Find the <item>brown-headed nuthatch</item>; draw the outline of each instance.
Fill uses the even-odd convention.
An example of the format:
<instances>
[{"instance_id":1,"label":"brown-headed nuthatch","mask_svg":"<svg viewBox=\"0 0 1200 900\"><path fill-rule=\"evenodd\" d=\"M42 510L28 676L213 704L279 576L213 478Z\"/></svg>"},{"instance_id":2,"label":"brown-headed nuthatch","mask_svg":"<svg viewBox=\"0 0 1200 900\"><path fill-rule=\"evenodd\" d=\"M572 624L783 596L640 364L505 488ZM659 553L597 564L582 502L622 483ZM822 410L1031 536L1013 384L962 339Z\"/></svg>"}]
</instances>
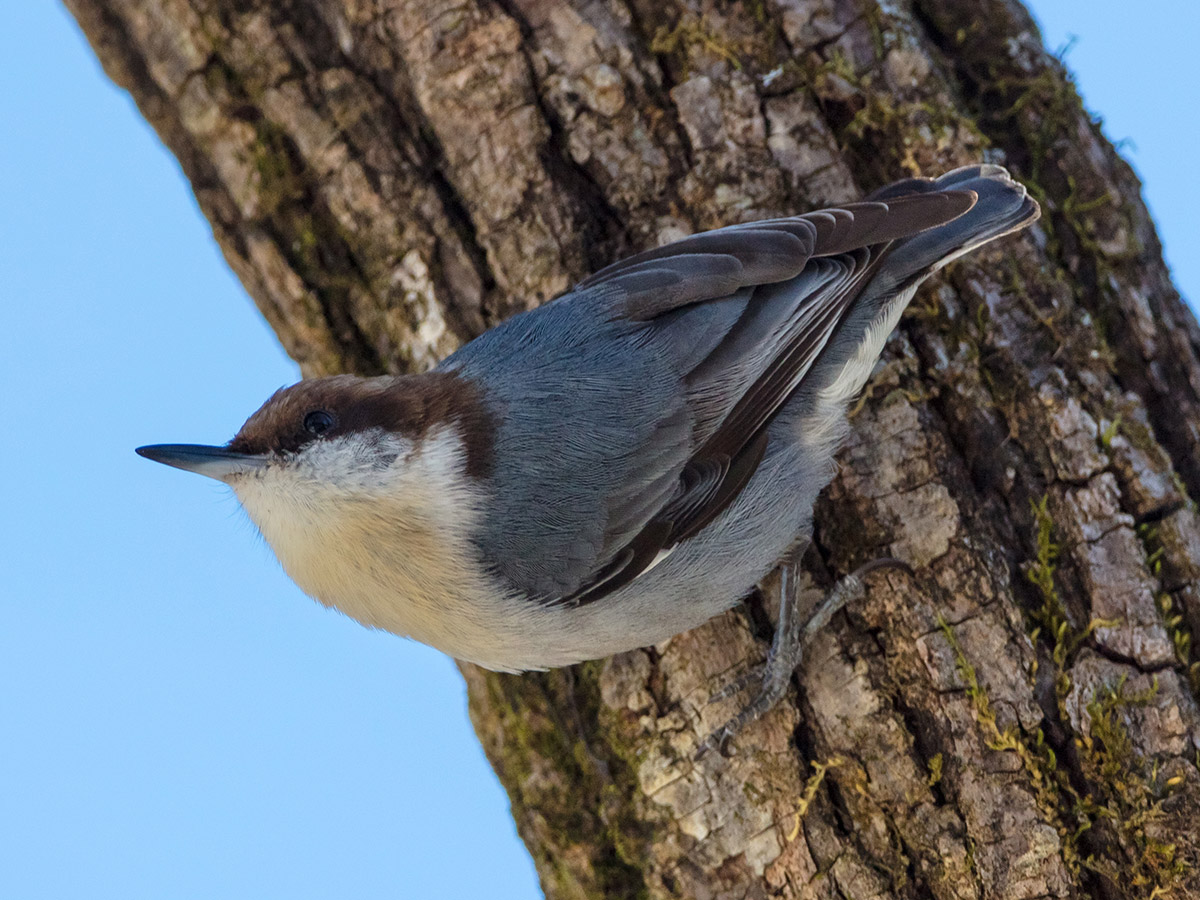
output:
<instances>
[{"instance_id":1,"label":"brown-headed nuthatch","mask_svg":"<svg viewBox=\"0 0 1200 900\"><path fill-rule=\"evenodd\" d=\"M999 166L982 165L890 185L863 202L702 233L609 265L561 297L485 332L425 375L363 378L346 375L306 380L275 393L225 446L161 445L138 448L146 458L222 480L231 487L290 575L305 592L365 624L427 643L458 659L505 672L563 666L660 642L729 609L810 536L813 501L831 478L849 401L860 391L918 284L949 261L1037 219L1039 206ZM779 624L756 698L704 746L715 745L770 707L785 690L803 644L786 567ZM807 631L827 620L857 584L850 575L820 607Z\"/></svg>"}]
</instances>

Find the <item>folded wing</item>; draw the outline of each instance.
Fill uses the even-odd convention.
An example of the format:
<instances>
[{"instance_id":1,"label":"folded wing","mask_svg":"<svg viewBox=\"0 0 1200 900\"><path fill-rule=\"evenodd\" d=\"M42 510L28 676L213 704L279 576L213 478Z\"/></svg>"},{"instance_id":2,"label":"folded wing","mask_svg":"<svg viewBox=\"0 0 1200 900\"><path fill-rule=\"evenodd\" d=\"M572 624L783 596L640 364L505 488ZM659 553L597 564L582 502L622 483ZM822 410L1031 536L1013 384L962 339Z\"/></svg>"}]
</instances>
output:
<instances>
[{"instance_id":1,"label":"folded wing","mask_svg":"<svg viewBox=\"0 0 1200 900\"><path fill-rule=\"evenodd\" d=\"M628 541L575 591L558 602L590 603L633 580L663 554L700 531L733 501L753 475L766 449L768 423L798 386L894 240L949 222L971 208L976 196L968 191L953 191L856 204L797 217L752 223L701 234L614 264L581 283L578 288L613 291L617 315L649 323L655 343L706 350L684 358L683 384L692 421L691 452L673 481L673 491L656 510L647 510L644 499L620 491L609 504L609 535ZM707 324L710 338L730 316L693 308L698 305L735 305L740 312L711 348L696 331Z\"/></svg>"},{"instance_id":2,"label":"folded wing","mask_svg":"<svg viewBox=\"0 0 1200 900\"><path fill-rule=\"evenodd\" d=\"M587 604L626 585L709 524L732 503L753 476L767 450L767 426L810 374L823 373L822 352L845 344L877 305L906 290L946 260L1033 219L1037 207L1000 168L983 166L951 172L936 181L916 178L885 189L866 202L707 232L616 262L550 304L510 320L462 349L442 365L485 383L500 419L492 500L479 544L486 563L517 589L544 603ZM539 415L509 414L536 408Z\"/></svg>"}]
</instances>

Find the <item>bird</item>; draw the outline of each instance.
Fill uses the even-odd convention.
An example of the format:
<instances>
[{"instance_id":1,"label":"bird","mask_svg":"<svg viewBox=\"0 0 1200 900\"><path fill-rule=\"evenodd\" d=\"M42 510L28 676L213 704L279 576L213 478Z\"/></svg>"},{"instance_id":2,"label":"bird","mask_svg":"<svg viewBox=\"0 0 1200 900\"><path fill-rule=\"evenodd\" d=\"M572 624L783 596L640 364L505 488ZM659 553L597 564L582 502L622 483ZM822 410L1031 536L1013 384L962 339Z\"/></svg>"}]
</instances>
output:
<instances>
[{"instance_id":1,"label":"bird","mask_svg":"<svg viewBox=\"0 0 1200 900\"><path fill-rule=\"evenodd\" d=\"M273 394L225 445L163 444L138 447L140 456L227 483L294 583L318 601L372 627L424 642L459 660L507 673L562 667L659 643L704 623L742 601L766 575L782 563L779 621L766 664L713 696L754 690L740 712L699 745L698 755L721 746L783 697L809 637L857 592L870 569L903 562L884 559L843 577L802 630L796 613L795 568L811 537L813 504L835 473L835 455L848 429L846 408L864 386L901 314L925 279L958 257L1034 222L1040 207L1002 166L984 164L895 182L858 202L699 233L612 263L552 300L487 330L423 374L367 377L344 374L302 380Z\"/></svg>"}]
</instances>

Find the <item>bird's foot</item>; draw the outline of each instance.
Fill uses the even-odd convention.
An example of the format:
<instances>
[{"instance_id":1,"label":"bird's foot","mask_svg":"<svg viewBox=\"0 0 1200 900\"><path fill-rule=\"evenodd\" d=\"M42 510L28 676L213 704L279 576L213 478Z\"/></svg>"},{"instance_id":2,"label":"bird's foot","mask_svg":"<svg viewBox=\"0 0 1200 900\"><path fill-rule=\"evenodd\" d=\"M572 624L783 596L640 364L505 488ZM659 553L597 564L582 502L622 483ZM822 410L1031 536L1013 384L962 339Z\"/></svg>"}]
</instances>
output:
<instances>
[{"instance_id":1,"label":"bird's foot","mask_svg":"<svg viewBox=\"0 0 1200 900\"><path fill-rule=\"evenodd\" d=\"M755 667L735 678L713 694L707 702L712 703L732 698L758 683L758 691L749 703L698 746L695 756L697 760L714 750L725 753L730 740L772 708L785 694L791 677L802 661L804 648L816 633L822 629L834 615L851 601L859 599L865 594L864 576L882 568L898 568L912 575L912 569L907 563L893 558L882 558L865 564L836 583L820 603L802 631L799 627L796 605L795 572L799 559L790 560L781 568L779 620L766 663Z\"/></svg>"}]
</instances>

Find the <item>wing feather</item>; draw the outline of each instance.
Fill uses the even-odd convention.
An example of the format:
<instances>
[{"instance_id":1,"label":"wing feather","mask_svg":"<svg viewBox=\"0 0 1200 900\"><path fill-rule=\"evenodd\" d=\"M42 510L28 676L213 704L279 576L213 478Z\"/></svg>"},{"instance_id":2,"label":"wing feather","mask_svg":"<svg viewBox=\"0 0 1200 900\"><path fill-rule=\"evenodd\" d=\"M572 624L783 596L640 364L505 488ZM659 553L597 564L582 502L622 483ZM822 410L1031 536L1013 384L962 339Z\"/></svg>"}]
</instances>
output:
<instances>
[{"instance_id":1,"label":"wing feather","mask_svg":"<svg viewBox=\"0 0 1200 900\"><path fill-rule=\"evenodd\" d=\"M593 601L632 581L665 551L700 532L735 499L755 472L766 450L767 425L803 379L876 269L890 241L953 220L972 206L976 195L963 190L849 205L793 218L746 224L703 234L630 258L600 271L579 286L617 291L617 306L626 318L651 323L688 305L725 298L738 289L752 288L744 312L711 351L683 376L694 421L694 450L676 477L676 491L665 505L651 513L638 531L604 568L559 602L579 604ZM648 504L629 498L610 513L625 526L647 515Z\"/></svg>"},{"instance_id":2,"label":"wing feather","mask_svg":"<svg viewBox=\"0 0 1200 900\"><path fill-rule=\"evenodd\" d=\"M733 502L756 472L767 449L767 427L827 347L895 241L949 222L970 209L977 195L967 190L930 190L880 198L789 218L748 223L698 235L621 260L581 282L575 290L510 327L517 333L559 334L553 365L543 359L503 382L505 394L556 394L571 383L587 385L593 399L574 401L584 411L589 403L628 403L622 434L638 435L627 442L598 440L594 449L560 455L516 429L509 438L526 458L521 475L505 473L506 492L539 511L509 524L497 518L491 540L508 549L489 558L517 586L546 603L586 604L629 584L674 547L699 533ZM461 364L497 380L496 357L471 348L487 340L503 341L502 326L460 351ZM555 433L569 433L570 424L618 428L623 410L606 407L554 425ZM603 321L612 329L612 346L579 344ZM674 373L675 383L642 383L634 372L657 372L664 364ZM568 497L575 522L558 521L555 504ZM618 344L631 374L613 371ZM540 481L529 482L534 455ZM617 385L621 401L608 400Z\"/></svg>"}]
</instances>

